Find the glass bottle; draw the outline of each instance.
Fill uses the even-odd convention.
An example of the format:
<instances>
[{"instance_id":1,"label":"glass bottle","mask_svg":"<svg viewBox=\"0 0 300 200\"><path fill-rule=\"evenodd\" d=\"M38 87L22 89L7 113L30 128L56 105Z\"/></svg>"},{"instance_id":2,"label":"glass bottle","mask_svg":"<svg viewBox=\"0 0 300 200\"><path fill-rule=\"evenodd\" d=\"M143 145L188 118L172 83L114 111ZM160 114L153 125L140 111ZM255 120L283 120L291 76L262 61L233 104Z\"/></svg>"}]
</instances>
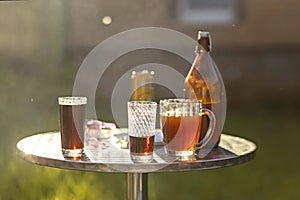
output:
<instances>
[{"instance_id":1,"label":"glass bottle","mask_svg":"<svg viewBox=\"0 0 300 200\"><path fill-rule=\"evenodd\" d=\"M184 85L184 90L185 98L190 99L196 99L201 100L203 104L203 108L206 108L212 110L216 117L216 123L214 135L209 144L209 146L217 147L220 141L221 132L225 121L226 109L226 94L224 84L221 76L218 69L210 55L212 47L210 33L208 32L198 31L198 44L195 51L196 55L195 59L187 76L186 77ZM200 136L201 141L207 131L209 123L209 119L204 115L202 118L202 124Z\"/></svg>"},{"instance_id":2,"label":"glass bottle","mask_svg":"<svg viewBox=\"0 0 300 200\"><path fill-rule=\"evenodd\" d=\"M154 88L152 84L152 83L154 79L154 71L142 70L140 71L133 71L131 75L132 89L131 101L149 101L153 100L154 96Z\"/></svg>"}]
</instances>

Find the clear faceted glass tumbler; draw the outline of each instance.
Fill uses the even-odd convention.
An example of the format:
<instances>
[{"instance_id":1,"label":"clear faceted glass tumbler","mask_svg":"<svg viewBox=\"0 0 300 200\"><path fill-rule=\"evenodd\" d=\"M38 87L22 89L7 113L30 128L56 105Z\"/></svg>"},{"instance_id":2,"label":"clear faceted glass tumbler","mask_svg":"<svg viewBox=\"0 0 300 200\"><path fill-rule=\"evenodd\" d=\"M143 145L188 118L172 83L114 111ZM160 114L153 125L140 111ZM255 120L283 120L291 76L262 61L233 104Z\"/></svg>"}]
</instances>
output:
<instances>
[{"instance_id":1,"label":"clear faceted glass tumbler","mask_svg":"<svg viewBox=\"0 0 300 200\"><path fill-rule=\"evenodd\" d=\"M128 120L129 138L130 150L131 158L133 162L144 163L151 162L153 159L153 150L154 146L155 128L157 108L157 103L150 101L129 101L128 104Z\"/></svg>"}]
</instances>

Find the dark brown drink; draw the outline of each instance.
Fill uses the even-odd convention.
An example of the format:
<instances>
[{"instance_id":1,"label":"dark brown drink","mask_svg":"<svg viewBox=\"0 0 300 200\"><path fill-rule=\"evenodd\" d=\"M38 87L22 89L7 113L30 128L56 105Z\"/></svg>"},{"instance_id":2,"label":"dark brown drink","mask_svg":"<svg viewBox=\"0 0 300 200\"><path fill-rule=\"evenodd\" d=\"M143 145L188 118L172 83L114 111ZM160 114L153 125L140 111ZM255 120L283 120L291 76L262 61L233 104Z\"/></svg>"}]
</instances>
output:
<instances>
[{"instance_id":1,"label":"dark brown drink","mask_svg":"<svg viewBox=\"0 0 300 200\"><path fill-rule=\"evenodd\" d=\"M130 153L135 156L140 156L151 155L153 154L154 142L154 134L153 136L143 137L138 137L130 136Z\"/></svg>"},{"instance_id":2,"label":"dark brown drink","mask_svg":"<svg viewBox=\"0 0 300 200\"><path fill-rule=\"evenodd\" d=\"M85 112L86 102L84 101L74 101L76 100L72 99L69 101L63 101L66 100L62 98L72 98L70 97L63 97L59 99L60 122L61 137L62 149L63 153L67 156L78 156L76 155L82 153L84 146L84 134ZM75 105L70 105L73 104Z\"/></svg>"}]
</instances>

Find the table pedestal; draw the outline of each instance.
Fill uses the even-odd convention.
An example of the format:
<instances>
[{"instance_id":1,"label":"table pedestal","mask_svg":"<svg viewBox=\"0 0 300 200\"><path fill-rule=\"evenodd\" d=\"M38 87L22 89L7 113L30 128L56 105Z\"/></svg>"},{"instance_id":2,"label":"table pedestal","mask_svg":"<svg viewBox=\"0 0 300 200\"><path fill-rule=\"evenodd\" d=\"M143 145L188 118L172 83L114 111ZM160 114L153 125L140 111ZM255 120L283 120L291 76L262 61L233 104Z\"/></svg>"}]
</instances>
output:
<instances>
[{"instance_id":1,"label":"table pedestal","mask_svg":"<svg viewBox=\"0 0 300 200\"><path fill-rule=\"evenodd\" d=\"M148 198L148 174L146 173L127 173L126 176L126 178L127 200L147 200Z\"/></svg>"}]
</instances>

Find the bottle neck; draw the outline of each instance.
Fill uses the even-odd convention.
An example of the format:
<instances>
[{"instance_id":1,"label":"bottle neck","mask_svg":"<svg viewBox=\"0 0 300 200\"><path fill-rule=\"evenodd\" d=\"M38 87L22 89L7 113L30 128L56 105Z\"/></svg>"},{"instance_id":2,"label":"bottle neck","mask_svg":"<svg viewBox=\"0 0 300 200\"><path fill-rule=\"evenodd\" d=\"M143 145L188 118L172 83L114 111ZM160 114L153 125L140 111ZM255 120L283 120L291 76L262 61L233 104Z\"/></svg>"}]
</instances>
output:
<instances>
[{"instance_id":1,"label":"bottle neck","mask_svg":"<svg viewBox=\"0 0 300 200\"><path fill-rule=\"evenodd\" d=\"M210 51L206 51L199 43L195 48L195 53L198 54L204 54L205 53L210 54Z\"/></svg>"}]
</instances>

